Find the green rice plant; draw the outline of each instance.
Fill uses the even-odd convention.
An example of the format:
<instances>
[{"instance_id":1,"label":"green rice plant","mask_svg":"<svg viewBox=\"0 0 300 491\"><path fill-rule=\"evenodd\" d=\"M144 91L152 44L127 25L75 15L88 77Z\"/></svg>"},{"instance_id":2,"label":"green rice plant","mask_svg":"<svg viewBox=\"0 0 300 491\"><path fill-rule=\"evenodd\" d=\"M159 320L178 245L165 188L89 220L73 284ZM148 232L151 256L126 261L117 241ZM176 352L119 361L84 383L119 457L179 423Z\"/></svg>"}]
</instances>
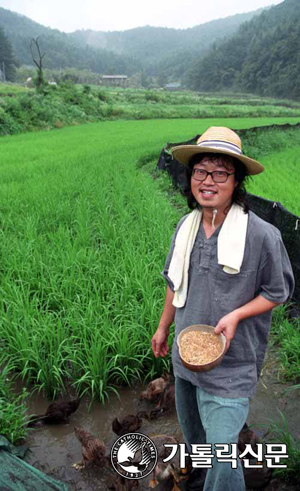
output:
<instances>
[{"instance_id":1,"label":"green rice plant","mask_svg":"<svg viewBox=\"0 0 300 491\"><path fill-rule=\"evenodd\" d=\"M16 86L13 92L0 91L0 135L12 134L39 129L61 128L66 125L100 121L104 119L118 119L137 120L169 118L177 119L188 118L207 118L222 117L226 118L241 117L300 117L300 104L294 101L281 101L249 95L239 96L232 94L201 94L185 91L174 93L158 90L128 89L119 89L99 88L95 86L85 85L81 86L68 83L57 86L48 86L43 88L43 94Z\"/></svg>"},{"instance_id":2,"label":"green rice plant","mask_svg":"<svg viewBox=\"0 0 300 491\"><path fill-rule=\"evenodd\" d=\"M268 430L265 436L270 435L268 438L268 441L276 443L285 444L286 446L288 458L281 462L286 464L287 468L278 468L274 469L274 475L278 476L282 480L290 483L297 482L299 478L300 468L300 447L299 442L297 442L290 432L288 426L286 419L283 413L279 411L281 422L277 422L271 421L271 423L268 427Z\"/></svg>"},{"instance_id":3,"label":"green rice plant","mask_svg":"<svg viewBox=\"0 0 300 491\"><path fill-rule=\"evenodd\" d=\"M25 418L26 409L25 402L27 395L25 388L19 396L13 395L11 389L11 372L13 368L12 365L3 365L3 359L1 363L2 368L0 370L0 435L4 436L13 444L25 438L28 432L26 425Z\"/></svg>"},{"instance_id":4,"label":"green rice plant","mask_svg":"<svg viewBox=\"0 0 300 491\"><path fill-rule=\"evenodd\" d=\"M297 188L293 184L295 177L298 171L298 154L297 147L284 149L284 151L273 153L261 159L265 167L265 172L261 174L257 180L251 182L248 187L249 192L253 193L260 196L266 197L271 200L279 202L291 212L299 216L300 212ZM275 174L280 175L280 179L274 179L270 176L275 176ZM284 183L284 199L283 196L282 190L283 188L282 183Z\"/></svg>"},{"instance_id":5,"label":"green rice plant","mask_svg":"<svg viewBox=\"0 0 300 491\"><path fill-rule=\"evenodd\" d=\"M0 330L1 348L6 363L10 358L16 372L28 383L54 397L72 385L78 394L89 394L91 398L105 401L111 391L117 391L119 386L132 384L160 373L163 367L170 365L170 355L164 360L154 358L151 349L151 338L156 329L164 302L165 286L161 274L173 231L184 211L180 207L170 206L169 193L160 178L154 179L135 164L142 158L148 162L156 156L167 141L183 141L213 125L249 128L255 124L266 125L275 121L288 122L288 118L278 119L263 118L256 120L250 119L123 121L111 121L67 128L55 131L5 137L1 140L0 247L0 307L1 313Z\"/></svg>"}]
</instances>

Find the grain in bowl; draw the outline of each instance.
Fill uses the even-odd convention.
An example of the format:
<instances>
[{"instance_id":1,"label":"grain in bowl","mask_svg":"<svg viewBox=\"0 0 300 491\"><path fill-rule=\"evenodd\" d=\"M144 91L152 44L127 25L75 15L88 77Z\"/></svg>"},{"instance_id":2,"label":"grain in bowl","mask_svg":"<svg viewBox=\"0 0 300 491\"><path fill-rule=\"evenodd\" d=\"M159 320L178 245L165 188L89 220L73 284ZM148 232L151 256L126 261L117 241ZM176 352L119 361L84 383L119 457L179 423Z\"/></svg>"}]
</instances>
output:
<instances>
[{"instance_id":1,"label":"grain in bowl","mask_svg":"<svg viewBox=\"0 0 300 491\"><path fill-rule=\"evenodd\" d=\"M224 356L225 352L226 338L222 333L218 335L214 335L214 327L209 325L197 324L184 329L178 334L177 342L180 358L183 365L190 370L198 372L203 371L208 371L220 364Z\"/></svg>"},{"instance_id":2,"label":"grain in bowl","mask_svg":"<svg viewBox=\"0 0 300 491\"><path fill-rule=\"evenodd\" d=\"M192 364L201 365L209 363L213 361L219 357L222 352L222 348L219 342L217 335L211 333L200 331L189 331L182 336L180 345L181 347L181 355L183 359L187 362Z\"/></svg>"}]
</instances>

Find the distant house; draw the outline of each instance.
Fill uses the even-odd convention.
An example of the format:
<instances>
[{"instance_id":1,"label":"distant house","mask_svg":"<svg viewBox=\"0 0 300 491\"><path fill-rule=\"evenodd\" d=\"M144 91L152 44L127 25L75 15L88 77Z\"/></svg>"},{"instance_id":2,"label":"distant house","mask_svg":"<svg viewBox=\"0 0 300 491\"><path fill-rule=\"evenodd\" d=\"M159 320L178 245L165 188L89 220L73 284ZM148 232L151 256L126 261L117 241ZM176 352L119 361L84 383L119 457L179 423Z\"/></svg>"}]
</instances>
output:
<instances>
[{"instance_id":1,"label":"distant house","mask_svg":"<svg viewBox=\"0 0 300 491\"><path fill-rule=\"evenodd\" d=\"M126 87L127 83L127 78L129 78L125 75L103 75L101 81L103 85L115 86L119 86Z\"/></svg>"},{"instance_id":2,"label":"distant house","mask_svg":"<svg viewBox=\"0 0 300 491\"><path fill-rule=\"evenodd\" d=\"M181 89L181 83L168 83L170 84L165 84L164 87L166 90L171 91L176 91Z\"/></svg>"}]
</instances>

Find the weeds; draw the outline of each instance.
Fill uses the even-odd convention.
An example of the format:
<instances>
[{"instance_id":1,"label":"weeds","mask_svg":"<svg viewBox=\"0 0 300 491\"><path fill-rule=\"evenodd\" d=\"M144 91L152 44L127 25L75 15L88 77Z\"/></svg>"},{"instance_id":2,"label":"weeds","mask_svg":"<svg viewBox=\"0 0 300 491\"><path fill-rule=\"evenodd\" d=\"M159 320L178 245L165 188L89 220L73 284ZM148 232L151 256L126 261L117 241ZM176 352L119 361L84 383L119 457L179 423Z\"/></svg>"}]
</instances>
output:
<instances>
[{"instance_id":1,"label":"weeds","mask_svg":"<svg viewBox=\"0 0 300 491\"><path fill-rule=\"evenodd\" d=\"M281 480L289 482L297 482L300 472L300 447L299 442L296 441L290 433L286 419L283 413L279 411L281 419L280 423L272 421L265 436L270 435L268 441L276 443L285 444L287 452L288 458L283 460L282 464L286 464L287 468L276 468L274 471L274 475L278 476Z\"/></svg>"}]
</instances>

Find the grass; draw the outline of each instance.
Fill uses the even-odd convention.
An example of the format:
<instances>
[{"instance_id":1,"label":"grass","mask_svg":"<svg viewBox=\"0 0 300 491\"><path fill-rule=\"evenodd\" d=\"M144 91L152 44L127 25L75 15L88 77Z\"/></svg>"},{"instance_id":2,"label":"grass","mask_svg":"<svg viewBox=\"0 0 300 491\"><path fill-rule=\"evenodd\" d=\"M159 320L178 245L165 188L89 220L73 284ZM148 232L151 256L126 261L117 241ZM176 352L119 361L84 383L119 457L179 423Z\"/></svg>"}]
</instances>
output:
<instances>
[{"instance_id":1,"label":"grass","mask_svg":"<svg viewBox=\"0 0 300 491\"><path fill-rule=\"evenodd\" d=\"M269 131L264 131L255 134L250 132L244 137L243 141L245 141L244 152L259 160L265 166L265 171L257 177L252 178L247 185L247 190L251 193L258 195L273 201L279 201L292 213L299 216L300 212L298 189L294 184L298 169L298 147L300 144L300 132L299 128L293 128L281 130L276 128Z\"/></svg>"},{"instance_id":2,"label":"grass","mask_svg":"<svg viewBox=\"0 0 300 491\"><path fill-rule=\"evenodd\" d=\"M280 360L281 364L279 373L283 381L292 381L297 382L299 381L300 367L300 319L288 319L286 312L288 305L280 306L274 309L271 336L272 343L275 345L280 346Z\"/></svg>"},{"instance_id":3,"label":"grass","mask_svg":"<svg viewBox=\"0 0 300 491\"><path fill-rule=\"evenodd\" d=\"M263 158L263 162L266 170L269 171L272 169L272 174L277 174L279 178L272 180L272 187L270 184L270 177L267 172L262 174L260 178L254 184L254 180L248 185L248 191L259 196L266 197L271 200L280 202L292 213L298 216L300 215L299 196L299 191L297 186L295 186L295 179L297 179L299 164L299 153L296 145L294 148L288 148L283 151L274 153Z\"/></svg>"},{"instance_id":4,"label":"grass","mask_svg":"<svg viewBox=\"0 0 300 491\"><path fill-rule=\"evenodd\" d=\"M0 97L7 96L17 95L23 93L27 93L31 90L26 87L22 85L7 82L5 83L0 82Z\"/></svg>"},{"instance_id":5,"label":"grass","mask_svg":"<svg viewBox=\"0 0 300 491\"><path fill-rule=\"evenodd\" d=\"M280 464L285 464L287 468L278 468L274 469L274 475L281 479L283 481L290 483L297 482L300 472L300 444L295 439L290 432L288 426L286 419L283 413L279 411L281 419L281 423L272 421L268 428L268 433L264 436L270 435L267 440L269 443L278 443L286 445L286 451L288 458L280 461Z\"/></svg>"},{"instance_id":6,"label":"grass","mask_svg":"<svg viewBox=\"0 0 300 491\"><path fill-rule=\"evenodd\" d=\"M233 118L250 117L254 118L269 117L300 117L300 104L294 101L285 101L248 95L240 96L217 94L201 94L190 92L168 92L164 90L129 89L114 89L96 86L82 85L74 85L69 82L58 86L46 86L38 92L34 89L29 89L22 86L10 84L0 84L0 135L14 134L41 129L47 130L66 126L98 121L123 119L130 120L201 118Z\"/></svg>"},{"instance_id":7,"label":"grass","mask_svg":"<svg viewBox=\"0 0 300 491\"><path fill-rule=\"evenodd\" d=\"M27 433L25 418L26 407L25 402L27 394L25 389L18 397L12 394L10 378L12 367L2 365L2 369L0 369L0 434L6 437L13 445L26 437Z\"/></svg>"},{"instance_id":8,"label":"grass","mask_svg":"<svg viewBox=\"0 0 300 491\"><path fill-rule=\"evenodd\" d=\"M113 88L103 87L102 90L104 94L116 103L126 103L142 104L146 102L158 103L170 105L198 105L213 106L217 105L254 106L277 106L295 108L300 108L300 102L285 99L283 100L267 97L260 97L256 95L248 94L218 93L204 93L189 91L170 92L162 89L150 89ZM93 85L91 90L96 92L100 87ZM77 87L82 89L82 85Z\"/></svg>"}]
</instances>

